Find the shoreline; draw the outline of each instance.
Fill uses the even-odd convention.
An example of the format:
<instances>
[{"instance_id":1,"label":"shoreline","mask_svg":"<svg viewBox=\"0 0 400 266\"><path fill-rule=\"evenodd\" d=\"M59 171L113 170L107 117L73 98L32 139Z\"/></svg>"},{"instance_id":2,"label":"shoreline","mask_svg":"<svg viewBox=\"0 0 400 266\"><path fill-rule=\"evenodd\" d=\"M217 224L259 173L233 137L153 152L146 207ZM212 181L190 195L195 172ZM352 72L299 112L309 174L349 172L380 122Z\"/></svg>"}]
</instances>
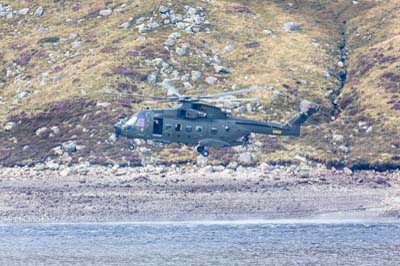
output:
<instances>
[{"instance_id":1,"label":"shoreline","mask_svg":"<svg viewBox=\"0 0 400 266\"><path fill-rule=\"evenodd\" d=\"M36 170L32 168L1 168L0 179L0 223L140 223L146 222L161 223L166 222L183 223L193 221L207 221L211 222L256 220L260 221L309 220L343 221L350 220L400 220L400 171L383 172L363 171L351 173L323 168L300 169L289 166L268 169L262 166L243 168L237 170L216 168L212 172L209 166L198 168L194 166L174 167L109 168L96 166L82 167L77 166L55 170Z\"/></svg>"}]
</instances>

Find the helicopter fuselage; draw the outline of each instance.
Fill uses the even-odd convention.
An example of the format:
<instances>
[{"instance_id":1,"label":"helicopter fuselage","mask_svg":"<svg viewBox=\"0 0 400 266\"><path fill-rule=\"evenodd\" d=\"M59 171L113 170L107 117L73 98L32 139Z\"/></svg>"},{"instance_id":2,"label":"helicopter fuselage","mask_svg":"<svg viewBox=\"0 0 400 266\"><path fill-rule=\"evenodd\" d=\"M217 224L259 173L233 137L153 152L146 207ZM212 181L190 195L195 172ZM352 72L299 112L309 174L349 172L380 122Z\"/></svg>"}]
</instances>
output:
<instances>
[{"instance_id":1,"label":"helicopter fuselage","mask_svg":"<svg viewBox=\"0 0 400 266\"><path fill-rule=\"evenodd\" d=\"M209 154L204 147L226 147L245 144L248 142L248 136L252 133L260 134L279 135L300 136L300 125L293 125L289 123L282 124L230 117L219 108L209 105L201 103L184 103L176 108L164 109L156 109L140 111L128 119L121 121L114 125L117 136L124 136L131 139L136 138L154 141L164 143L183 143L189 145L197 145L199 152L206 156ZM303 112L294 118L302 120ZM303 117L304 122L306 118Z\"/></svg>"}]
</instances>

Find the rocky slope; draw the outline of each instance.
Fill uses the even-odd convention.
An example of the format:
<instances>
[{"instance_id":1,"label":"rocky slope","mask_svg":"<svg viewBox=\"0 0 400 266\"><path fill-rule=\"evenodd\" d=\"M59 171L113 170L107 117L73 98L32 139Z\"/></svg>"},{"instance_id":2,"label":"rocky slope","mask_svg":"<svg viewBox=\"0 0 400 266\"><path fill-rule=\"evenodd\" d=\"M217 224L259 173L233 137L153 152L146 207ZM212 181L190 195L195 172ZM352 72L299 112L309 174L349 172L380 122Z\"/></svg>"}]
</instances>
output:
<instances>
[{"instance_id":1,"label":"rocky slope","mask_svg":"<svg viewBox=\"0 0 400 266\"><path fill-rule=\"evenodd\" d=\"M113 98L101 93L105 91L144 93L154 95L165 94L166 88L173 86L186 94L208 93L254 86L274 86L272 90L255 93L249 97L259 97L259 103L224 106L234 115L283 122L295 112L299 101L305 98L322 104L322 111L307 124L301 138L277 138L256 136L244 157L242 149L211 150L210 161L198 163L225 164L236 160L249 165L258 162L282 163L321 162L330 165L358 168L394 168L400 165L399 121L400 107L400 78L399 53L400 23L398 15L400 4L397 0L381 1L310 0L304 1L174 1L168 4L163 1L87 1L80 3L65 1L41 1L40 5L31 1L4 1L0 2L0 29L2 33L0 45L0 121L3 126L0 132L0 165L27 165L45 162L117 164L121 165L164 164L195 162L198 154L190 148L179 145L162 146L152 143L136 142L137 149L131 151L127 140L114 141L112 125L120 115L128 115L142 108L154 106L124 98Z\"/></svg>"}]
</instances>

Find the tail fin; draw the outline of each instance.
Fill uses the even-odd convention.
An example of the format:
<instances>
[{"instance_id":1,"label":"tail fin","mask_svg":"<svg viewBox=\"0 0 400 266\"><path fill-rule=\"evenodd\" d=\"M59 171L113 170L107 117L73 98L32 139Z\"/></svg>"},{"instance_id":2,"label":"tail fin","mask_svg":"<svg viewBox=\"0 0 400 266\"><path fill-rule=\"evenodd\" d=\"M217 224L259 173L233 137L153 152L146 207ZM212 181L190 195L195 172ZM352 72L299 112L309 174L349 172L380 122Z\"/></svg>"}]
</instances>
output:
<instances>
[{"instance_id":1,"label":"tail fin","mask_svg":"<svg viewBox=\"0 0 400 266\"><path fill-rule=\"evenodd\" d=\"M289 120L286 124L288 126L292 128L300 128L300 125L304 123L310 116L319 110L319 105L313 102L309 101L303 100L300 105L300 113L299 113L290 119Z\"/></svg>"}]
</instances>

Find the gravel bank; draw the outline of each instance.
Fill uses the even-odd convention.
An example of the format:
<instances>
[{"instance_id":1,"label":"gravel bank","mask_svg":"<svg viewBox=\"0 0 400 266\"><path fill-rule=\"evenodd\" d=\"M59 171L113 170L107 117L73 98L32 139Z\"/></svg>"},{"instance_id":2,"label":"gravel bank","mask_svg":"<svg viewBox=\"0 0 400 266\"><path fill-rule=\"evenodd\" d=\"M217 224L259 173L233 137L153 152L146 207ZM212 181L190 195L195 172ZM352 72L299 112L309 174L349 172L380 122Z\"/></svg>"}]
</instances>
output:
<instances>
[{"instance_id":1,"label":"gravel bank","mask_svg":"<svg viewBox=\"0 0 400 266\"><path fill-rule=\"evenodd\" d=\"M363 171L352 173L318 168L305 172L293 172L293 167L279 167L273 170L263 169L259 167L234 170L227 169L217 172L211 172L209 168L197 168L193 166L181 167L166 167L126 168L112 169L104 167L90 166L81 168L58 170L38 170L34 168L0 168L0 222L93 222L187 220L273 219L321 218L338 219L353 219L400 218L400 171L386 172Z\"/></svg>"}]
</instances>

